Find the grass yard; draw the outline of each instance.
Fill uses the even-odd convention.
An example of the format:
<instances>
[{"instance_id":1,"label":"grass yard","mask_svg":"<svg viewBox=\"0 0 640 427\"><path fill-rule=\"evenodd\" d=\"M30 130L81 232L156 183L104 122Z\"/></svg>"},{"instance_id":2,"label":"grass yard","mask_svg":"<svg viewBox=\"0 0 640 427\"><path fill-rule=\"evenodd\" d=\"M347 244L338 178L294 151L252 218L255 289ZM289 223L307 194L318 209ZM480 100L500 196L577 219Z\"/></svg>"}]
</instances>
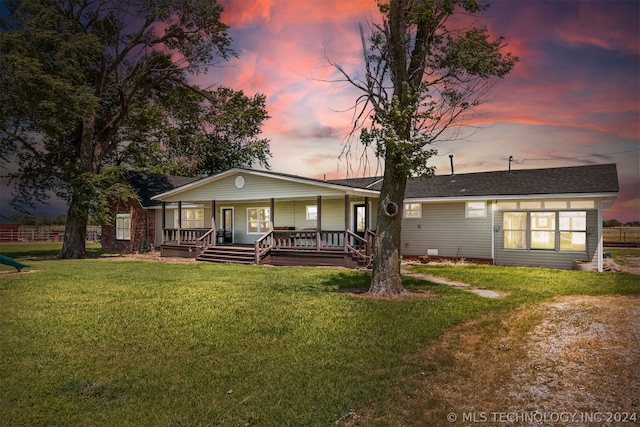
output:
<instances>
[{"instance_id":1,"label":"grass yard","mask_svg":"<svg viewBox=\"0 0 640 427\"><path fill-rule=\"evenodd\" d=\"M419 266L416 270L508 293L504 299L491 300L445 286L406 278L407 288L432 292L435 297L401 301L374 300L355 297L339 290L368 286L369 274L342 269L224 265L202 263L170 264L160 262L96 259L62 261L25 259L30 252L2 246L0 252L32 264L21 274L6 273L12 268L0 265L0 340L0 425L90 425L147 426L168 425L281 426L327 426L348 418L350 410L369 412L371 419L403 421L395 397L405 378L420 368L420 356L426 347L454 325L497 314L562 295L639 295L637 276L621 273L599 273L523 268L502 268L482 266Z\"/></svg>"}]
</instances>

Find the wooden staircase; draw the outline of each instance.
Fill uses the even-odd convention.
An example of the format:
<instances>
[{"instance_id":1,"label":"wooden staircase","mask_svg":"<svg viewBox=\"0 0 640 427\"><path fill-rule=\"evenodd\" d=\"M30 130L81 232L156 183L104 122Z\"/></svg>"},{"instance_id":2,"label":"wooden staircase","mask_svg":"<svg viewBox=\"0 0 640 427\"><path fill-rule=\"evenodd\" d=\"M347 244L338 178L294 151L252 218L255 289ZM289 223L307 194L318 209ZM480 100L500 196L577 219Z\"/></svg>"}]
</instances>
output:
<instances>
[{"instance_id":1,"label":"wooden staircase","mask_svg":"<svg viewBox=\"0 0 640 427\"><path fill-rule=\"evenodd\" d=\"M201 253L196 259L200 261L227 263L252 264L255 263L255 249L251 246L221 246L211 246Z\"/></svg>"}]
</instances>

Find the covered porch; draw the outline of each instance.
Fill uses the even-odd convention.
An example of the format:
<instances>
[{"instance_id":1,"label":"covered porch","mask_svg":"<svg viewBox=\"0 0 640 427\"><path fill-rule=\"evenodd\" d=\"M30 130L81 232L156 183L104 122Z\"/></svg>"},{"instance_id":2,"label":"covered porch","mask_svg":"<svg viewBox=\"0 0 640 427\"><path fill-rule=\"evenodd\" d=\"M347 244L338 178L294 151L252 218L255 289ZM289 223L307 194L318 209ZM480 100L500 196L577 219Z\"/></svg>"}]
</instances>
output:
<instances>
[{"instance_id":1,"label":"covered porch","mask_svg":"<svg viewBox=\"0 0 640 427\"><path fill-rule=\"evenodd\" d=\"M161 256L188 257L204 261L281 265L327 265L353 268L370 266L373 254L372 208L377 200L366 197L356 197L346 194L340 198L316 196L315 200L306 198L290 199L269 198L267 206L266 200L245 201L213 200L207 203L211 209L202 209L211 216L209 221L201 222L211 227L183 227L183 207L201 206L205 204L192 202L162 203L162 233ZM168 212L173 209L176 216L173 227L169 227ZM338 223L344 225L342 229L335 227Z\"/></svg>"},{"instance_id":2,"label":"covered porch","mask_svg":"<svg viewBox=\"0 0 640 427\"><path fill-rule=\"evenodd\" d=\"M368 265L372 259L375 222L375 216L371 214L377 207L379 193L366 187L374 181L362 182L361 186L354 187L351 182L318 180L266 171L232 169L152 197L162 203L161 217L156 221L162 225L160 238L161 256L180 256L191 257L205 261L284 265L342 265L350 267Z\"/></svg>"}]
</instances>

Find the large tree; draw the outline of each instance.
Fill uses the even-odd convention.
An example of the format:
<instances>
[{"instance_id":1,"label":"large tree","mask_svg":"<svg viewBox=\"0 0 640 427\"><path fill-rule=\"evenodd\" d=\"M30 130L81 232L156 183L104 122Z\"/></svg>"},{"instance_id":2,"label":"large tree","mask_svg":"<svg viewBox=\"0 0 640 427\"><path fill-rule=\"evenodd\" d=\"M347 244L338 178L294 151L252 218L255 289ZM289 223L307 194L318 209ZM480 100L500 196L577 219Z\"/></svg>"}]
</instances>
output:
<instances>
[{"instance_id":1,"label":"large tree","mask_svg":"<svg viewBox=\"0 0 640 427\"><path fill-rule=\"evenodd\" d=\"M378 0L382 23L371 23L371 34L367 39L361 29L365 63L364 78L350 74L334 63L344 78L364 93L355 104L356 117L354 129L361 127L360 140L365 146L373 149L376 156L384 162L384 174L377 216L377 233L375 243L372 281L368 292L377 296L395 296L407 294L400 276L401 248L401 227L404 194L408 178L414 175L430 176L434 172L428 161L436 152L433 146L445 133L462 124L465 116L484 102L496 77L501 78L510 72L518 58L504 52L505 43L502 38L492 39L486 27L477 27L474 18L488 7L475 0Z\"/></svg>"},{"instance_id":2,"label":"large tree","mask_svg":"<svg viewBox=\"0 0 640 427\"><path fill-rule=\"evenodd\" d=\"M224 24L220 20L222 9L214 0L6 0L6 12L0 20L0 158L6 163L16 184L14 204L24 207L47 198L53 193L68 203L65 241L59 258L85 257L84 238L89 215L101 213L110 199L128 196L123 180L125 168L143 169L154 172L170 172L200 176L231 166L247 166L255 162L268 166L268 141L258 137L263 120L267 119L264 95L249 96L227 88L195 85L193 81L207 79L209 69L234 55Z\"/></svg>"}]
</instances>

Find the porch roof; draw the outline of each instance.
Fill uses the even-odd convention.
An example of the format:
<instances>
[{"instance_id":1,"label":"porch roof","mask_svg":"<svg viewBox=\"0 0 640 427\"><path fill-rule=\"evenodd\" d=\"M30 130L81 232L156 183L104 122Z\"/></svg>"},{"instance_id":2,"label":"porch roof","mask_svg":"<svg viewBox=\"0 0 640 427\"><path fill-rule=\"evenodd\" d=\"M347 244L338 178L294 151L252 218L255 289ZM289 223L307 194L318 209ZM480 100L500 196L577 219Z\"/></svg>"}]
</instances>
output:
<instances>
[{"instance_id":1,"label":"porch roof","mask_svg":"<svg viewBox=\"0 0 640 427\"><path fill-rule=\"evenodd\" d=\"M379 191L367 188L357 183L328 181L269 171L261 171L238 168L234 168L187 184L152 197L151 200L165 201L169 202L181 200L250 200L270 198L282 199L323 196L334 197L346 195L369 197L375 197L379 196Z\"/></svg>"}]
</instances>

